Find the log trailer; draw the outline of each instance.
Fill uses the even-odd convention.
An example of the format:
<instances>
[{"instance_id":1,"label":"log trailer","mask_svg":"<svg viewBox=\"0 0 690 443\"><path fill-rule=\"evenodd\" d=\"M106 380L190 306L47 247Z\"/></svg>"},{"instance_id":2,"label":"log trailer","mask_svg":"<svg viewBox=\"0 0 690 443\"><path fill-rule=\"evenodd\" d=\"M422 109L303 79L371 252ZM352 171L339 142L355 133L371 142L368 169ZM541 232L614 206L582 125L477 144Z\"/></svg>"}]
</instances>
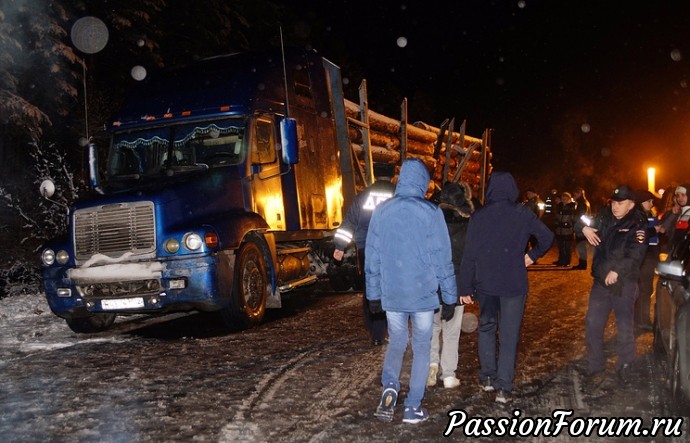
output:
<instances>
[{"instance_id":1,"label":"log trailer","mask_svg":"<svg viewBox=\"0 0 690 443\"><path fill-rule=\"evenodd\" d=\"M399 121L368 110L365 80L360 87L359 104L344 98L339 67L312 51L245 53L210 58L185 67L163 71L142 82L108 126L111 140L104 166L99 168L97 146L88 145L91 193L70 207L68 235L47 243L42 251L42 269L45 293L51 310L77 332L98 332L109 328L117 315L216 310L229 330L240 330L260 323L267 308L281 307L281 295L326 278L338 289L348 289L353 281L355 252L348 252L349 263L337 266L332 262L332 237L355 194L373 181L373 161L399 163L407 157L422 158L434 179L428 193L449 179L468 182L480 199L490 166L488 129L480 139L465 135L463 123L457 132L448 120L439 127L407 122L407 100L403 101Z\"/></svg>"}]
</instances>

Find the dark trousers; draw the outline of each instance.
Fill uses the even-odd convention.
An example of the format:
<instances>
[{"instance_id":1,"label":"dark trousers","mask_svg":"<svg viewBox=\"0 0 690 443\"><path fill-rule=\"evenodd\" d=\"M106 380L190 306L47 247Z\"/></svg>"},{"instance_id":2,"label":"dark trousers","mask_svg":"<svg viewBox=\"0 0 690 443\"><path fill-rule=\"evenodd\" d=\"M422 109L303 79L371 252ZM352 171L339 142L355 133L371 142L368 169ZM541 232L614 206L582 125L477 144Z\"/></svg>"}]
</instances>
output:
<instances>
[{"instance_id":1,"label":"dark trousers","mask_svg":"<svg viewBox=\"0 0 690 443\"><path fill-rule=\"evenodd\" d=\"M586 266L587 262L587 245L589 244L587 240L582 238L576 238L576 251L578 256L579 264L580 265Z\"/></svg>"},{"instance_id":2,"label":"dark trousers","mask_svg":"<svg viewBox=\"0 0 690 443\"><path fill-rule=\"evenodd\" d=\"M557 244L559 252L558 265L569 265L571 261L573 237L571 236L557 236Z\"/></svg>"},{"instance_id":3,"label":"dark trousers","mask_svg":"<svg viewBox=\"0 0 690 443\"><path fill-rule=\"evenodd\" d=\"M615 293L595 280L590 293L588 310L586 316L586 339L589 369L590 373L596 373L604 370L606 365L603 342L605 329L611 310L614 312L617 335L617 353L618 359L615 368L619 369L622 365L630 363L634 360L636 348L633 327L633 315L635 300L638 293L638 281L623 281L621 290Z\"/></svg>"},{"instance_id":4,"label":"dark trousers","mask_svg":"<svg viewBox=\"0 0 690 443\"><path fill-rule=\"evenodd\" d=\"M659 245L649 245L640 269L639 284L639 295L635 303L635 309L634 322L635 326L646 327L651 326L650 313L651 297L654 291L655 268L658 262L659 250Z\"/></svg>"},{"instance_id":5,"label":"dark trousers","mask_svg":"<svg viewBox=\"0 0 690 443\"><path fill-rule=\"evenodd\" d=\"M369 308L369 302L366 297L366 283L363 286L363 316L365 327L373 340L382 342L386 338L387 324L386 313L372 314ZM358 249L358 269L360 278L364 279L364 269L365 257L364 248Z\"/></svg>"},{"instance_id":6,"label":"dark trousers","mask_svg":"<svg viewBox=\"0 0 690 443\"><path fill-rule=\"evenodd\" d=\"M511 392L513 387L516 356L526 296L496 296L478 295L480 314L478 332L478 349L480 364L480 381L490 378L495 388ZM497 339L497 331L499 344L498 354L496 353Z\"/></svg>"}]
</instances>

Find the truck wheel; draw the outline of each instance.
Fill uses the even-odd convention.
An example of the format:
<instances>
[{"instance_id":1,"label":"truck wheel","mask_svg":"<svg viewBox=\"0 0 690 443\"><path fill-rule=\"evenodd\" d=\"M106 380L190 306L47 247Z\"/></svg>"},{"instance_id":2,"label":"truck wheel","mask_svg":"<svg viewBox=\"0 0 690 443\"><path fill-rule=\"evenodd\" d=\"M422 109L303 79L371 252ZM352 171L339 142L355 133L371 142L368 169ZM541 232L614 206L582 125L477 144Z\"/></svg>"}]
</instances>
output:
<instances>
[{"instance_id":1,"label":"truck wheel","mask_svg":"<svg viewBox=\"0 0 690 443\"><path fill-rule=\"evenodd\" d=\"M221 310L221 317L225 325L234 330L240 330L250 328L258 324L263 320L268 294L268 289L264 257L260 246L254 241L249 240L240 248L235 266L235 270L232 293L229 306Z\"/></svg>"},{"instance_id":2,"label":"truck wheel","mask_svg":"<svg viewBox=\"0 0 690 443\"><path fill-rule=\"evenodd\" d=\"M98 314L95 314L84 317L79 317L65 320L67 324L72 331L79 333L92 333L101 332L109 329L114 322L116 315L111 313L102 313Z\"/></svg>"}]
</instances>

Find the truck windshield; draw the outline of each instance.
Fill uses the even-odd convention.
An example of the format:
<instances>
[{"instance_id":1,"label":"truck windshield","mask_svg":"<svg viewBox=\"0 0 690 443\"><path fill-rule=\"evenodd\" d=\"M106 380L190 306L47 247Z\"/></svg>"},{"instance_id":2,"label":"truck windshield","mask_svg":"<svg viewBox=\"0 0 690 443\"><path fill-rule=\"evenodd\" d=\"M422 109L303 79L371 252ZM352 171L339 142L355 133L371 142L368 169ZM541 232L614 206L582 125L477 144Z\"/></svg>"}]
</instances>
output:
<instances>
[{"instance_id":1,"label":"truck windshield","mask_svg":"<svg viewBox=\"0 0 690 443\"><path fill-rule=\"evenodd\" d=\"M123 177L159 175L171 171L180 172L197 170L205 168L240 164L244 161L245 151L243 142L244 120L237 119L196 123L146 129L117 133L114 136L107 167L108 176L112 178Z\"/></svg>"}]
</instances>

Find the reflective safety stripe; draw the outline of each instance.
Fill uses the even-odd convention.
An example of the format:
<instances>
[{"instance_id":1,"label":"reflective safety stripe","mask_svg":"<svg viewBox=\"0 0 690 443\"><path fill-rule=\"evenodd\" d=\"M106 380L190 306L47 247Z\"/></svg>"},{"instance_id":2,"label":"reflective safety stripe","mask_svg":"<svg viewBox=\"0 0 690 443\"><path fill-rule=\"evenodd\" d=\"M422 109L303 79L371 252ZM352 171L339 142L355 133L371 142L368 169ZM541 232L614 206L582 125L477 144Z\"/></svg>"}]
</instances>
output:
<instances>
[{"instance_id":1,"label":"reflective safety stripe","mask_svg":"<svg viewBox=\"0 0 690 443\"><path fill-rule=\"evenodd\" d=\"M371 191L368 196L362 207L364 210L373 211L379 204L393 196L393 194L388 192L377 192Z\"/></svg>"},{"instance_id":2,"label":"reflective safety stripe","mask_svg":"<svg viewBox=\"0 0 690 443\"><path fill-rule=\"evenodd\" d=\"M334 235L334 237L338 238L348 243L352 241L353 235L353 234L343 229L338 229Z\"/></svg>"}]
</instances>

